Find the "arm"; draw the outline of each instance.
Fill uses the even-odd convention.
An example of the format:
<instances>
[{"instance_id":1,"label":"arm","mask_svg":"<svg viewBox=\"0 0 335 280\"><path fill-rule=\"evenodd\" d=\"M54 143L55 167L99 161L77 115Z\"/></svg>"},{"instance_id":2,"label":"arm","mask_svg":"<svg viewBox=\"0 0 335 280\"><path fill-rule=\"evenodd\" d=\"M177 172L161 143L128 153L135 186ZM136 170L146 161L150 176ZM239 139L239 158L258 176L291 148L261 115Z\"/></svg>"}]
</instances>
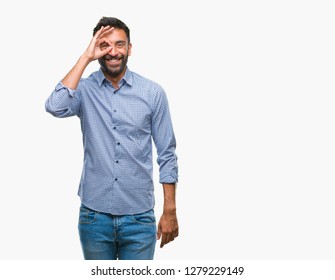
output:
<instances>
[{"instance_id":1,"label":"arm","mask_svg":"<svg viewBox=\"0 0 335 280\"><path fill-rule=\"evenodd\" d=\"M51 95L47 100L45 105L46 111L57 117L66 117L71 116L78 114L80 106L80 94L76 92L81 78L85 70L89 63L103 56L109 52L112 47L109 43L105 36L114 30L111 26L106 26L97 31L86 50L74 66L56 87L56 88ZM105 42L110 46L103 50L99 46L104 42Z\"/></svg>"},{"instance_id":2,"label":"arm","mask_svg":"<svg viewBox=\"0 0 335 280\"><path fill-rule=\"evenodd\" d=\"M164 90L162 88L158 88L154 108L152 122L152 134L157 150L157 154L158 156L157 161L159 165L160 181L163 185L164 197L164 202L163 213L158 224L157 239L161 238L161 242L160 246L161 248L168 243L174 240L178 235L178 224L176 212L176 184L178 180L178 174L177 157L175 153L176 145L168 103Z\"/></svg>"},{"instance_id":3,"label":"arm","mask_svg":"<svg viewBox=\"0 0 335 280\"><path fill-rule=\"evenodd\" d=\"M172 241L177 237L179 233L179 229L177 217L176 212L176 199L175 201L176 185L174 184L163 184L164 198L164 202L163 213L161 217L158 226L157 237L158 241L161 237L161 242L160 246L161 248L166 244Z\"/></svg>"},{"instance_id":4,"label":"arm","mask_svg":"<svg viewBox=\"0 0 335 280\"><path fill-rule=\"evenodd\" d=\"M66 76L62 80L63 85L71 89L76 89L79 83L81 77L88 64L93 61L107 54L112 48L108 41L104 36L112 31L114 28L107 26L102 28L98 31L97 31L95 35L92 39L88 47L84 53L79 59L75 65ZM102 51L100 46L104 41L110 46Z\"/></svg>"}]
</instances>

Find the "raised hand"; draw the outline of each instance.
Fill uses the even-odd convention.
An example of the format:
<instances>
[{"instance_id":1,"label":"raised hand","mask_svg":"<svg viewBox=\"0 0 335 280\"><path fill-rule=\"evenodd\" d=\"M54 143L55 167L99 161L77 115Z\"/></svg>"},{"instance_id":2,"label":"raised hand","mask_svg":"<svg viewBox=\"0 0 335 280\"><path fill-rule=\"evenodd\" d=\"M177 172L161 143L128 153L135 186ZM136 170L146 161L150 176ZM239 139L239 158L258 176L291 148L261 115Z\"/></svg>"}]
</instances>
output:
<instances>
[{"instance_id":1,"label":"raised hand","mask_svg":"<svg viewBox=\"0 0 335 280\"><path fill-rule=\"evenodd\" d=\"M62 81L63 85L71 89L76 89L79 83L81 77L85 69L89 63L103 56L109 52L112 48L112 45L105 36L112 32L114 28L109 26L105 26L100 29L93 37L88 47L84 53L79 59L72 69L69 71ZM102 45L106 45L103 48Z\"/></svg>"},{"instance_id":2,"label":"raised hand","mask_svg":"<svg viewBox=\"0 0 335 280\"><path fill-rule=\"evenodd\" d=\"M107 54L112 48L111 44L110 43L106 37L106 35L110 34L114 29L114 27L106 26L105 27L101 27L96 33L92 39L89 45L84 54L87 58L91 61L95 60ZM106 47L101 47L102 44L106 45L104 46Z\"/></svg>"}]
</instances>

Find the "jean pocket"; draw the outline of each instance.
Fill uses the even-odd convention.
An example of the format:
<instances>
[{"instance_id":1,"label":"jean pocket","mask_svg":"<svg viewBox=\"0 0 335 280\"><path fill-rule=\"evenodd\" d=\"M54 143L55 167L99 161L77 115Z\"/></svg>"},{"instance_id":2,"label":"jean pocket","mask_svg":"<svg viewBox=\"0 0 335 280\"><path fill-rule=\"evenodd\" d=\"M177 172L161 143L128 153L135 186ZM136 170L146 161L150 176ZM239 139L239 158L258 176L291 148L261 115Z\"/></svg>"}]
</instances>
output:
<instances>
[{"instance_id":1,"label":"jean pocket","mask_svg":"<svg viewBox=\"0 0 335 280\"><path fill-rule=\"evenodd\" d=\"M88 224L93 223L96 219L96 215L97 217L98 213L90 209L83 205L80 207L79 222L81 224Z\"/></svg>"},{"instance_id":2,"label":"jean pocket","mask_svg":"<svg viewBox=\"0 0 335 280\"><path fill-rule=\"evenodd\" d=\"M151 225L156 223L156 220L153 209L143 213L131 215L132 218L134 222L142 224L146 224Z\"/></svg>"}]
</instances>

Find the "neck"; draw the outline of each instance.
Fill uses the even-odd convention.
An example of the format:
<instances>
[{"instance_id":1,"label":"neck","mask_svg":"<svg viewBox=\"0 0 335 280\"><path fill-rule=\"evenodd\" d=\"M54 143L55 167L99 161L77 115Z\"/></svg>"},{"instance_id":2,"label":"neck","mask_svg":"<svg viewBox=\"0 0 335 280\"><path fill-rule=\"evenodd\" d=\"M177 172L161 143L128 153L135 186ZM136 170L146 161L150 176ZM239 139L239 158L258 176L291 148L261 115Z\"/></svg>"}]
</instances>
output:
<instances>
[{"instance_id":1,"label":"neck","mask_svg":"<svg viewBox=\"0 0 335 280\"><path fill-rule=\"evenodd\" d=\"M114 78L110 77L106 77L108 81L109 80L110 81L115 89L118 89L119 87L119 82L121 78L120 77Z\"/></svg>"},{"instance_id":2,"label":"neck","mask_svg":"<svg viewBox=\"0 0 335 280\"><path fill-rule=\"evenodd\" d=\"M126 67L120 74L116 76L112 76L105 72L103 68L102 71L103 72L106 79L111 82L114 88L117 89L119 88L119 83L122 78L124 75L126 71Z\"/></svg>"}]
</instances>

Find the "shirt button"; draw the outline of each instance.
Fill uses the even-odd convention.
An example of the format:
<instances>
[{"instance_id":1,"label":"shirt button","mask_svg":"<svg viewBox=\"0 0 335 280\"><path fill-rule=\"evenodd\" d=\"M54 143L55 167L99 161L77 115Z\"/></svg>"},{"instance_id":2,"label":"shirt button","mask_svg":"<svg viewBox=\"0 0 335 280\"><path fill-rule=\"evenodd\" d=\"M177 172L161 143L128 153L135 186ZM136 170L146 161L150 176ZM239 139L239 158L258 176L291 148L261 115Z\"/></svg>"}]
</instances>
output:
<instances>
[{"instance_id":1,"label":"shirt button","mask_svg":"<svg viewBox=\"0 0 335 280\"><path fill-rule=\"evenodd\" d=\"M120 145L120 142L117 142L117 145Z\"/></svg>"},{"instance_id":2,"label":"shirt button","mask_svg":"<svg viewBox=\"0 0 335 280\"><path fill-rule=\"evenodd\" d=\"M117 163L119 163L119 160L114 161Z\"/></svg>"},{"instance_id":3,"label":"shirt button","mask_svg":"<svg viewBox=\"0 0 335 280\"><path fill-rule=\"evenodd\" d=\"M117 127L113 127L114 131L116 128Z\"/></svg>"},{"instance_id":4,"label":"shirt button","mask_svg":"<svg viewBox=\"0 0 335 280\"><path fill-rule=\"evenodd\" d=\"M115 178L115 181L118 181L118 178Z\"/></svg>"}]
</instances>

